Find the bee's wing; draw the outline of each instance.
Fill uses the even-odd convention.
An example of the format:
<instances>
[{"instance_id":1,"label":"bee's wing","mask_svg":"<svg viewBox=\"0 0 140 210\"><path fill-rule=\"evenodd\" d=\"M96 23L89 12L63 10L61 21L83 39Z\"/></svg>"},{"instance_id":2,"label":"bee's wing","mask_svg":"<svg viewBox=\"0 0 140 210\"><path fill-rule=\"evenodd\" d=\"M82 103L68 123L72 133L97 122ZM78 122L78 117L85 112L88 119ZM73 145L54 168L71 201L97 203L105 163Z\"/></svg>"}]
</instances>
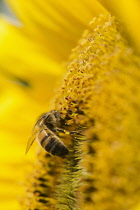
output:
<instances>
[{"instance_id":1,"label":"bee's wing","mask_svg":"<svg viewBox=\"0 0 140 210\"><path fill-rule=\"evenodd\" d=\"M25 154L27 154L30 148L35 140L36 136L36 133L37 132L33 133L33 135L29 138L27 143L26 150Z\"/></svg>"}]
</instances>

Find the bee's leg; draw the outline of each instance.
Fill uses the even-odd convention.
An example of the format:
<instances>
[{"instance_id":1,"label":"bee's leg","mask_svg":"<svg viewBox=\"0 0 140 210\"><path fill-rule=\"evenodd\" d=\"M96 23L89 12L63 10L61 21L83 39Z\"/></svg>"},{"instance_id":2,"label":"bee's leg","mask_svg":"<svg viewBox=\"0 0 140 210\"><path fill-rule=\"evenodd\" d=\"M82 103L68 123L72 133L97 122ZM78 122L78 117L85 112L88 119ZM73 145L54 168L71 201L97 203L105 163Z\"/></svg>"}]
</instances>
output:
<instances>
[{"instance_id":1,"label":"bee's leg","mask_svg":"<svg viewBox=\"0 0 140 210\"><path fill-rule=\"evenodd\" d=\"M66 134L68 134L69 136L70 132L61 128L55 128L55 131Z\"/></svg>"},{"instance_id":2,"label":"bee's leg","mask_svg":"<svg viewBox=\"0 0 140 210\"><path fill-rule=\"evenodd\" d=\"M81 130L75 131L69 131L59 128L55 128L55 131L69 135L81 134Z\"/></svg>"},{"instance_id":3,"label":"bee's leg","mask_svg":"<svg viewBox=\"0 0 140 210\"><path fill-rule=\"evenodd\" d=\"M72 135L79 134L81 132L79 131L71 131L70 134Z\"/></svg>"}]
</instances>

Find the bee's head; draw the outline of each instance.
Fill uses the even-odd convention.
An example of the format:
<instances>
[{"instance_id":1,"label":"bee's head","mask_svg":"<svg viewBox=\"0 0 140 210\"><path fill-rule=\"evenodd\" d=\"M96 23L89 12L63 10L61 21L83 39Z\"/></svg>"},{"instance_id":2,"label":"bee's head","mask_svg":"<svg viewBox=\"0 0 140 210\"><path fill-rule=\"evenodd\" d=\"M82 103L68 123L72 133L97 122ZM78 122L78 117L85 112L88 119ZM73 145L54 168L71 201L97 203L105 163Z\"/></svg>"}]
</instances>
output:
<instances>
[{"instance_id":1,"label":"bee's head","mask_svg":"<svg viewBox=\"0 0 140 210\"><path fill-rule=\"evenodd\" d=\"M57 111L50 111L52 112L48 112L45 117L44 120L44 124L51 130L52 130L57 127L59 127L60 119L61 121L60 113Z\"/></svg>"}]
</instances>

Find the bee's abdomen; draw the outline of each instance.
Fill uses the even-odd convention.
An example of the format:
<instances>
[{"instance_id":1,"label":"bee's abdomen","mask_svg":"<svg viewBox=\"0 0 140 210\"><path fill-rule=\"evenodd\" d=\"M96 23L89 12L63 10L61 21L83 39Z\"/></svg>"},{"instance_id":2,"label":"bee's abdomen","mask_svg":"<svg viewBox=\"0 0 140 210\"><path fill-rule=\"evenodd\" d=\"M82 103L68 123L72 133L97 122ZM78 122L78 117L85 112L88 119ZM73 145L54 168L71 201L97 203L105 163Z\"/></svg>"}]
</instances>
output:
<instances>
[{"instance_id":1,"label":"bee's abdomen","mask_svg":"<svg viewBox=\"0 0 140 210\"><path fill-rule=\"evenodd\" d=\"M63 157L69 153L67 152L69 152L67 148L61 140L52 132L47 129L43 129L43 131L42 129L38 135L38 140L40 144L46 151L55 156Z\"/></svg>"},{"instance_id":2,"label":"bee's abdomen","mask_svg":"<svg viewBox=\"0 0 140 210\"><path fill-rule=\"evenodd\" d=\"M47 133L40 141L41 146L43 146L45 142L49 137L51 134L49 133Z\"/></svg>"},{"instance_id":3,"label":"bee's abdomen","mask_svg":"<svg viewBox=\"0 0 140 210\"><path fill-rule=\"evenodd\" d=\"M56 139L52 137L51 137L46 141L46 145L44 145L44 149L49 152L50 152L53 147L54 147L56 142L55 143Z\"/></svg>"},{"instance_id":4,"label":"bee's abdomen","mask_svg":"<svg viewBox=\"0 0 140 210\"><path fill-rule=\"evenodd\" d=\"M56 156L62 157L68 154L68 150L66 146L57 138L53 137L50 137L48 142L45 146L44 149L53 155Z\"/></svg>"},{"instance_id":5,"label":"bee's abdomen","mask_svg":"<svg viewBox=\"0 0 140 210\"><path fill-rule=\"evenodd\" d=\"M38 140L39 144L43 147L44 147L44 145L47 140L48 138L49 140L49 136L52 134L46 131L49 131L46 129L44 129L39 132L37 140Z\"/></svg>"}]
</instances>

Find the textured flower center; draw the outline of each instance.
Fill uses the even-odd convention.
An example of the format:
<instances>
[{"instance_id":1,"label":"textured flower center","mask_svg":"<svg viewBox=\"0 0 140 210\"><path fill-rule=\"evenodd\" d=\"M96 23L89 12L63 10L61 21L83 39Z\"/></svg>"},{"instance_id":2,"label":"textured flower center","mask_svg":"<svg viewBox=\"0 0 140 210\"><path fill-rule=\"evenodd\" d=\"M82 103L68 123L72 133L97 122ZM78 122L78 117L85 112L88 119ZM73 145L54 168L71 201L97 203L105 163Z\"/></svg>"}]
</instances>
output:
<instances>
[{"instance_id":1,"label":"textured flower center","mask_svg":"<svg viewBox=\"0 0 140 210\"><path fill-rule=\"evenodd\" d=\"M68 160L64 161L57 158L53 159L53 166L58 173L53 174L52 188L57 195L58 191L60 196L56 196L57 209L74 209L79 209L88 210L92 209L107 210L129 209L136 204L140 191L139 177L140 163L140 140L139 142L140 131L139 127L140 121L138 114L140 103L140 89L139 85L140 75L139 71L140 61L139 57L134 54L133 49L129 46L127 42L121 35L119 29L119 24L112 16L101 16L94 19L90 24L90 29L86 30L83 35L77 46L73 51L70 57L68 65L68 72L60 89L56 97L55 106L55 110L61 110L63 117L71 110L72 120L68 120L68 126L72 125L74 129L77 126L86 126L83 132L85 139L80 146L76 143L82 139L72 140L71 152L68 156ZM51 160L43 157L43 160L49 165ZM52 196L53 192L48 192L47 197ZM47 167L45 172L47 175Z\"/></svg>"}]
</instances>

